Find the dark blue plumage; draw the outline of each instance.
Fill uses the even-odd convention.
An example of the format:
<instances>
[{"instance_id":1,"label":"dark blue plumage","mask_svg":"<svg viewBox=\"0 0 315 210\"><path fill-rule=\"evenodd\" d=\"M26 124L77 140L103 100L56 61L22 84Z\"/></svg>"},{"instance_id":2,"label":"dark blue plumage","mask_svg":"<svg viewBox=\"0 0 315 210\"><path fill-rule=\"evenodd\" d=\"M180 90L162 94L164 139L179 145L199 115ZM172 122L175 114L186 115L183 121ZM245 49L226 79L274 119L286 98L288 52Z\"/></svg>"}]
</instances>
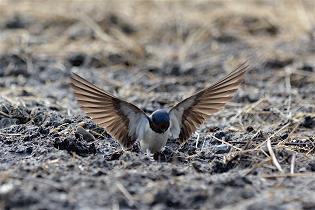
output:
<instances>
[{"instance_id":1,"label":"dark blue plumage","mask_svg":"<svg viewBox=\"0 0 315 210\"><path fill-rule=\"evenodd\" d=\"M166 110L162 109L161 109L152 113L152 114L150 117L150 126L152 130L158 133L163 133L169 128L170 124L170 118L169 114Z\"/></svg>"},{"instance_id":2,"label":"dark blue plumage","mask_svg":"<svg viewBox=\"0 0 315 210\"><path fill-rule=\"evenodd\" d=\"M168 123L170 120L169 113L165 110L162 109L160 110L155 111L152 115L152 120L153 122L158 124L159 123Z\"/></svg>"}]
</instances>

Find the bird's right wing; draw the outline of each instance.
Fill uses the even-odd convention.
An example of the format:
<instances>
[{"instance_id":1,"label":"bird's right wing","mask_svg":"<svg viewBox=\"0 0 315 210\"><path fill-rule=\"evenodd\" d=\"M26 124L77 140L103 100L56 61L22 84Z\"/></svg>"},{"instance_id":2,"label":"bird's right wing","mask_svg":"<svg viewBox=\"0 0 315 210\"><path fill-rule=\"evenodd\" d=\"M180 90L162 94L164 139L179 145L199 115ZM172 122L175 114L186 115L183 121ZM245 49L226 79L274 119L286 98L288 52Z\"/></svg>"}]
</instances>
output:
<instances>
[{"instance_id":1,"label":"bird's right wing","mask_svg":"<svg viewBox=\"0 0 315 210\"><path fill-rule=\"evenodd\" d=\"M245 73L248 67L245 61L230 73L228 75L211 86L202 90L199 92L185 99L173 107L169 112L171 120L171 129L170 127L171 138L178 139L181 143L186 141L207 118L212 114L218 111L231 99L238 88L243 79Z\"/></svg>"},{"instance_id":2,"label":"bird's right wing","mask_svg":"<svg viewBox=\"0 0 315 210\"><path fill-rule=\"evenodd\" d=\"M81 77L74 73L73 73L71 77L71 85L77 100L80 106L85 112L88 116L92 118L95 122L101 126L125 148L130 148L133 144L141 135L142 130L148 121L147 115L139 108L133 104L126 101L118 98L103 90L97 87Z\"/></svg>"}]
</instances>

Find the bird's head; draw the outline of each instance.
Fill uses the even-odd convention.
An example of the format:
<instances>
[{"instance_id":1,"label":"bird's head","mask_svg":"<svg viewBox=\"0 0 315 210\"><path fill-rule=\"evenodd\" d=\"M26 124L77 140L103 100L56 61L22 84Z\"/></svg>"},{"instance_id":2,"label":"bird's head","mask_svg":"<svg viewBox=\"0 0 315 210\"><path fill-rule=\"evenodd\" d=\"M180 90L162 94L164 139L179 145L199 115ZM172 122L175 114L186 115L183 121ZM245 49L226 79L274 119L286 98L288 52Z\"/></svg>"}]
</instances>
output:
<instances>
[{"instance_id":1,"label":"bird's head","mask_svg":"<svg viewBox=\"0 0 315 210\"><path fill-rule=\"evenodd\" d=\"M154 112L153 112L150 117L150 125L153 130L158 133L163 133L168 130L168 129L170 125L170 120L169 113L165 110L158 110Z\"/></svg>"}]
</instances>

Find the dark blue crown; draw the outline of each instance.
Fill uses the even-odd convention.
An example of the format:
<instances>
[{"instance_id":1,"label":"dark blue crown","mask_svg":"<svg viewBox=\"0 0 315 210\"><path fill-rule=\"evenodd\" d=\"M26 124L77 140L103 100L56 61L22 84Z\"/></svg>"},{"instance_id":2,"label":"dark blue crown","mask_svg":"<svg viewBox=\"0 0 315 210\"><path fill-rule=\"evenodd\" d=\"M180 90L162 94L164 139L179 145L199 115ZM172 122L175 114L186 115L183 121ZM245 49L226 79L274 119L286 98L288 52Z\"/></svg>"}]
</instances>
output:
<instances>
[{"instance_id":1,"label":"dark blue crown","mask_svg":"<svg viewBox=\"0 0 315 210\"><path fill-rule=\"evenodd\" d=\"M163 123L167 123L171 120L170 119L168 112L165 110L159 110L155 111L152 115L152 119L153 123L158 124Z\"/></svg>"}]
</instances>

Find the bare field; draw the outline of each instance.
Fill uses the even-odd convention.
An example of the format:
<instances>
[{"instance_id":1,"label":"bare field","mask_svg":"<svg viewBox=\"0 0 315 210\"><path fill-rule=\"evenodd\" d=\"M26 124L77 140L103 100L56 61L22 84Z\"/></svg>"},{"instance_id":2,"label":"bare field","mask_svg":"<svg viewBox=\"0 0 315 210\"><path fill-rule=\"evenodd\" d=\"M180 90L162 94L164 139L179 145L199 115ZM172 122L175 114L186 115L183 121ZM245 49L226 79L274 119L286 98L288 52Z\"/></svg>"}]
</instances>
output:
<instances>
[{"instance_id":1,"label":"bare field","mask_svg":"<svg viewBox=\"0 0 315 210\"><path fill-rule=\"evenodd\" d=\"M277 1L263 0L243 1L45 1L10 1L1 0L0 8L0 209L240 209L255 210L259 209L278 210L295 209L308 210L315 209L315 57L315 1ZM80 111L69 84L70 72L75 72L102 88L137 105L149 114L158 108L170 107L182 99L207 86L230 71L245 59L249 62L250 68L241 87L231 102L221 111L212 116L183 146L170 139L165 149L153 162L135 146L133 151L120 152L120 146L106 132ZM80 125L92 135L84 135L76 129Z\"/></svg>"}]
</instances>

